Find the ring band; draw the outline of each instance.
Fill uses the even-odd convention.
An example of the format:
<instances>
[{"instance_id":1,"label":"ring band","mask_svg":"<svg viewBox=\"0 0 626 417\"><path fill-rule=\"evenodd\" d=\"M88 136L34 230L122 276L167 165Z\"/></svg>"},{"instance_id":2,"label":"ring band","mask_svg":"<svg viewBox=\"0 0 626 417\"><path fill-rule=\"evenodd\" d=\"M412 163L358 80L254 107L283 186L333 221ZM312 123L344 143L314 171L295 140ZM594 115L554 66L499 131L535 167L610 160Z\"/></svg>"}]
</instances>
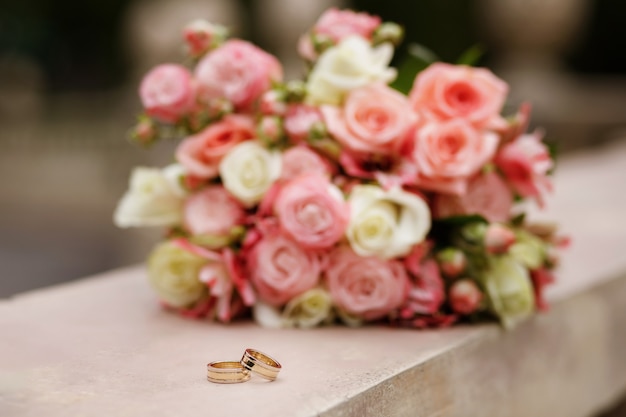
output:
<instances>
[{"instance_id":1,"label":"ring band","mask_svg":"<svg viewBox=\"0 0 626 417\"><path fill-rule=\"evenodd\" d=\"M212 362L207 365L207 378L209 382L224 384L247 382L251 376L249 370L244 368L240 362L232 361L215 361L217 362Z\"/></svg>"},{"instance_id":2,"label":"ring band","mask_svg":"<svg viewBox=\"0 0 626 417\"><path fill-rule=\"evenodd\" d=\"M262 377L271 381L273 381L277 378L278 374L282 367L276 360L265 354L254 349L246 349L246 350L241 360L241 364L246 369L253 372Z\"/></svg>"}]
</instances>

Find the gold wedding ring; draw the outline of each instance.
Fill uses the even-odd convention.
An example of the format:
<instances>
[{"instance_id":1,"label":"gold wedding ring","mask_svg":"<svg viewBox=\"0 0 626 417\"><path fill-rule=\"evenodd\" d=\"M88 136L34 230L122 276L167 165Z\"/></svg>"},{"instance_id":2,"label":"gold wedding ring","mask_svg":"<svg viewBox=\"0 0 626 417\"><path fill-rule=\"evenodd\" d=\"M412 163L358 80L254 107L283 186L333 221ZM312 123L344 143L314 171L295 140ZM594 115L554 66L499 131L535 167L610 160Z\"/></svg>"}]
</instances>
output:
<instances>
[{"instance_id":1,"label":"gold wedding ring","mask_svg":"<svg viewBox=\"0 0 626 417\"><path fill-rule=\"evenodd\" d=\"M207 365L207 377L208 381L216 383L224 384L239 383L248 381L251 375L248 369L244 368L240 362L232 361L215 361L217 362L212 362Z\"/></svg>"},{"instance_id":2,"label":"gold wedding ring","mask_svg":"<svg viewBox=\"0 0 626 417\"><path fill-rule=\"evenodd\" d=\"M265 354L254 349L246 349L246 350L241 360L241 365L247 370L251 371L260 376L271 381L276 379L279 372L282 367L277 361Z\"/></svg>"}]
</instances>

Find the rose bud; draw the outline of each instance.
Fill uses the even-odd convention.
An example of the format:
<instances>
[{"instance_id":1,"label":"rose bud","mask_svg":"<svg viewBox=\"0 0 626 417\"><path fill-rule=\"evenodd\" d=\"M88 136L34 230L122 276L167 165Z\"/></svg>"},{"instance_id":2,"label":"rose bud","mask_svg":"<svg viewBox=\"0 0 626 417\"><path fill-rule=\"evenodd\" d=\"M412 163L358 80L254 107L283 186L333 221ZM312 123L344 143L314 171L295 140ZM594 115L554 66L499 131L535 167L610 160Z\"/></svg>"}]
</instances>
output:
<instances>
[{"instance_id":1,"label":"rose bud","mask_svg":"<svg viewBox=\"0 0 626 417\"><path fill-rule=\"evenodd\" d=\"M285 87L286 87L286 100L290 102L302 102L307 92L306 88L306 84L302 81L298 80L292 80L287 83Z\"/></svg>"},{"instance_id":2,"label":"rose bud","mask_svg":"<svg viewBox=\"0 0 626 417\"><path fill-rule=\"evenodd\" d=\"M467 259L464 252L456 248L449 247L441 251L437 255L437 260L441 270L447 277L456 277L464 271L467 265Z\"/></svg>"},{"instance_id":3,"label":"rose bud","mask_svg":"<svg viewBox=\"0 0 626 417\"><path fill-rule=\"evenodd\" d=\"M452 309L457 313L467 315L476 311L480 306L483 296L482 292L475 283L475 282L469 279L462 279L453 284L449 291L449 299Z\"/></svg>"},{"instance_id":4,"label":"rose bud","mask_svg":"<svg viewBox=\"0 0 626 417\"><path fill-rule=\"evenodd\" d=\"M257 132L259 139L260 139L267 144L274 144L278 142L284 135L284 130L282 126L281 120L279 117L271 116L265 116L261 118L257 127Z\"/></svg>"},{"instance_id":5,"label":"rose bud","mask_svg":"<svg viewBox=\"0 0 626 417\"><path fill-rule=\"evenodd\" d=\"M487 251L492 254L499 254L506 253L513 244L515 243L516 239L515 233L510 229L498 223L493 223L488 226L485 234L484 241Z\"/></svg>"},{"instance_id":6,"label":"rose bud","mask_svg":"<svg viewBox=\"0 0 626 417\"><path fill-rule=\"evenodd\" d=\"M281 91L277 90L269 90L261 96L260 103L260 110L262 114L269 115L275 115L282 116L286 113L287 109L287 105L285 101L285 93Z\"/></svg>"},{"instance_id":7,"label":"rose bud","mask_svg":"<svg viewBox=\"0 0 626 417\"><path fill-rule=\"evenodd\" d=\"M404 37L404 29L399 25L395 23L389 22L383 22L375 31L373 37L374 44L381 44L385 42L389 42L397 46L401 43Z\"/></svg>"},{"instance_id":8,"label":"rose bud","mask_svg":"<svg viewBox=\"0 0 626 417\"><path fill-rule=\"evenodd\" d=\"M189 54L193 57L198 57L221 44L228 35L228 30L223 26L213 24L205 20L199 19L191 22L183 29L183 36L189 50Z\"/></svg>"},{"instance_id":9,"label":"rose bud","mask_svg":"<svg viewBox=\"0 0 626 417\"><path fill-rule=\"evenodd\" d=\"M130 134L130 139L134 142L142 146L148 146L154 143L158 139L158 135L157 128L153 120L147 117L141 117L138 122L132 130Z\"/></svg>"}]
</instances>

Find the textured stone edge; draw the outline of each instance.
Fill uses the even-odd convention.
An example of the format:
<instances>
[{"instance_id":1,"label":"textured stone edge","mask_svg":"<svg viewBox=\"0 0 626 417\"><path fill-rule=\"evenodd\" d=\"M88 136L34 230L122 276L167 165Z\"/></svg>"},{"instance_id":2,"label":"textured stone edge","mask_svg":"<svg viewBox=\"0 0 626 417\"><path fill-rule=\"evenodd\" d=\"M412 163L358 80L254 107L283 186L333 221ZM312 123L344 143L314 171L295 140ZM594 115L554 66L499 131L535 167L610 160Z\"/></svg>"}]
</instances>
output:
<instances>
[{"instance_id":1,"label":"textured stone edge","mask_svg":"<svg viewBox=\"0 0 626 417\"><path fill-rule=\"evenodd\" d=\"M486 326L482 336L413 367L321 413L322 417L368 416L425 416L429 417L470 416L526 417L589 416L604 410L617 401L626 390L626 284L626 274L570 298L555 303L549 312L537 314L511 331L505 331L493 326Z\"/></svg>"}]
</instances>

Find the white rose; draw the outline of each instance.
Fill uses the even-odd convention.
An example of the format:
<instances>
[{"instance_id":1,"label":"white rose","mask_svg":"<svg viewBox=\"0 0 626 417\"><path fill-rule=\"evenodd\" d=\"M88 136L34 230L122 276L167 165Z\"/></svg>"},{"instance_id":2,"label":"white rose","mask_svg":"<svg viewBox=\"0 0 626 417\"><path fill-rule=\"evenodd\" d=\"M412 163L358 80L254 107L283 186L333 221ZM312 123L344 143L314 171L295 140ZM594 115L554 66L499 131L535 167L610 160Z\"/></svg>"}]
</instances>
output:
<instances>
[{"instance_id":1,"label":"white rose","mask_svg":"<svg viewBox=\"0 0 626 417\"><path fill-rule=\"evenodd\" d=\"M307 102L314 105L324 104L339 105L346 92L376 81L387 83L396 78L396 70L389 67L393 53L393 46L387 42L376 47L372 47L369 41L359 36L351 36L342 40L339 44L326 50L320 57L311 72L307 84Z\"/></svg>"},{"instance_id":2,"label":"white rose","mask_svg":"<svg viewBox=\"0 0 626 417\"><path fill-rule=\"evenodd\" d=\"M351 219L346 232L347 237L354 252L361 256L369 256L374 255L384 259L390 259L408 254L414 245L423 241L431 227L431 217L429 209L425 201L416 195L405 191L398 186L386 191L375 185L360 185L353 188L348 201L351 211Z\"/></svg>"},{"instance_id":3,"label":"white rose","mask_svg":"<svg viewBox=\"0 0 626 417\"><path fill-rule=\"evenodd\" d=\"M170 242L162 242L156 247L148 258L147 269L149 281L162 301L175 308L187 308L207 296L207 285L200 280L202 268L207 264L207 260L191 253Z\"/></svg>"},{"instance_id":4,"label":"white rose","mask_svg":"<svg viewBox=\"0 0 626 417\"><path fill-rule=\"evenodd\" d=\"M269 151L256 141L245 141L232 148L222 160L219 166L219 172L225 188L246 207L252 207L262 199L265 193L280 176L282 160L280 153Z\"/></svg>"},{"instance_id":5,"label":"white rose","mask_svg":"<svg viewBox=\"0 0 626 417\"><path fill-rule=\"evenodd\" d=\"M284 326L291 327L311 328L328 321L332 318L332 300L330 294L326 291L320 288L313 288L294 298L287 303L282 314Z\"/></svg>"},{"instance_id":6,"label":"white rose","mask_svg":"<svg viewBox=\"0 0 626 417\"><path fill-rule=\"evenodd\" d=\"M119 227L166 226L174 226L180 224L182 220L182 209L185 192L180 183L180 177L183 173L178 166L174 165L162 169L138 167L132 171L129 189L119 202L114 215L114 223Z\"/></svg>"}]
</instances>

